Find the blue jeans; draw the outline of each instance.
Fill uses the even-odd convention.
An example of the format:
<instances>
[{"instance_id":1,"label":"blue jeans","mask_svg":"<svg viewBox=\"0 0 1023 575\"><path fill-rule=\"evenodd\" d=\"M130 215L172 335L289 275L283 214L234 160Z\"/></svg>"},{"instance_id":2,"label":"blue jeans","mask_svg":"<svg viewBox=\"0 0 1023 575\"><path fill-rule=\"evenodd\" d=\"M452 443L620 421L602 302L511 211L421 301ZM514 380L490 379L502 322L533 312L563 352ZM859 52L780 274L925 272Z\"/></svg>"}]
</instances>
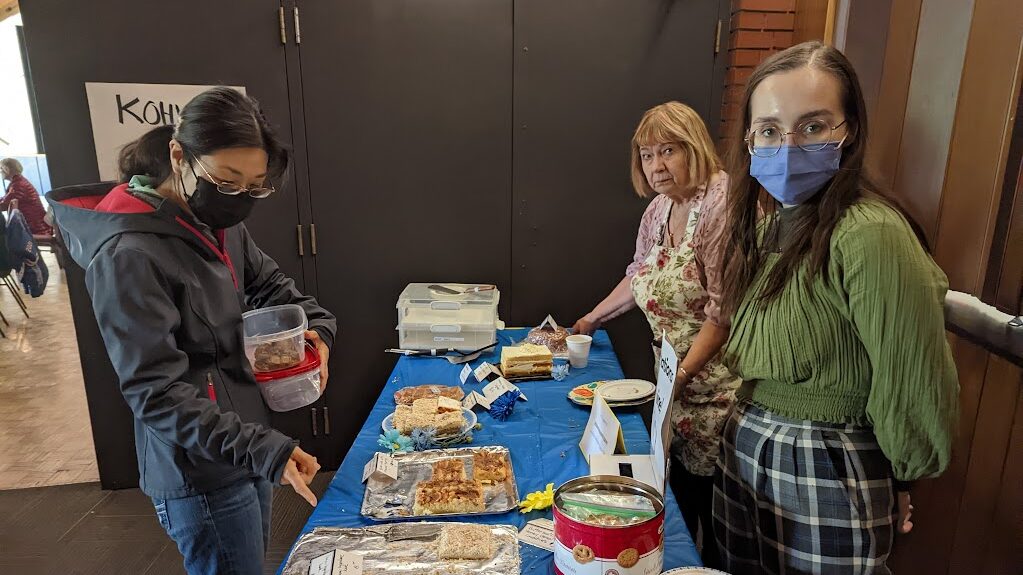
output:
<instances>
[{"instance_id":1,"label":"blue jeans","mask_svg":"<svg viewBox=\"0 0 1023 575\"><path fill-rule=\"evenodd\" d=\"M184 559L184 565L188 575L257 575L262 573L264 554L268 544L272 497L272 486L266 479L243 480L212 492L178 499L153 499L159 522L176 544Z\"/></svg>"}]
</instances>

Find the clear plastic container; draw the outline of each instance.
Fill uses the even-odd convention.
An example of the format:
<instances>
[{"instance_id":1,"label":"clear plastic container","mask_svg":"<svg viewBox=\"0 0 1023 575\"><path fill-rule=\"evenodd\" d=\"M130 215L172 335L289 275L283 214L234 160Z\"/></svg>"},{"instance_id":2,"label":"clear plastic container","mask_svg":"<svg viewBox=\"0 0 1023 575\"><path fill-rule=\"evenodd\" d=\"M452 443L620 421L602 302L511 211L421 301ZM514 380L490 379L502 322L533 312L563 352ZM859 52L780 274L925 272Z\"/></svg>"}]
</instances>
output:
<instances>
[{"instance_id":1,"label":"clear plastic container","mask_svg":"<svg viewBox=\"0 0 1023 575\"><path fill-rule=\"evenodd\" d=\"M296 366L304 360L304 334L308 326L306 315L299 305L287 304L253 310L243 314L244 338L245 352L255 373L271 372Z\"/></svg>"},{"instance_id":2,"label":"clear plastic container","mask_svg":"<svg viewBox=\"0 0 1023 575\"><path fill-rule=\"evenodd\" d=\"M311 345L304 345L304 356L299 365L289 368L271 372L264 372L255 374L262 396L270 409L279 412L294 410L309 405L317 400L320 396L320 361L318 353Z\"/></svg>"},{"instance_id":3,"label":"clear plastic container","mask_svg":"<svg viewBox=\"0 0 1023 575\"><path fill-rule=\"evenodd\" d=\"M472 351L495 342L498 321L497 308L501 293L496 289L462 294L478 284L438 284L414 283L407 286L397 302L399 345L402 349L423 350L427 349L450 348L466 351Z\"/></svg>"}]
</instances>

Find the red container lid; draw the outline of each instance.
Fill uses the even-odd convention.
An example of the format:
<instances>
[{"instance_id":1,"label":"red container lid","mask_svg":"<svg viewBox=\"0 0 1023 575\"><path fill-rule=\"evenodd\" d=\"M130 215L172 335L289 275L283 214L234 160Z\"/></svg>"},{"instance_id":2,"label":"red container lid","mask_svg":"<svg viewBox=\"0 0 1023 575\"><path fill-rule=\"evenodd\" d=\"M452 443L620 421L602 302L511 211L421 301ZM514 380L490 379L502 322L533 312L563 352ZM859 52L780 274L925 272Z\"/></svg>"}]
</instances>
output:
<instances>
[{"instance_id":1,"label":"red container lid","mask_svg":"<svg viewBox=\"0 0 1023 575\"><path fill-rule=\"evenodd\" d=\"M259 372L254 374L256 381L260 383L290 378L299 375L318 369L321 363L318 352L310 343L306 342L305 349L305 355L301 363L291 367L279 370L267 372Z\"/></svg>"}]
</instances>

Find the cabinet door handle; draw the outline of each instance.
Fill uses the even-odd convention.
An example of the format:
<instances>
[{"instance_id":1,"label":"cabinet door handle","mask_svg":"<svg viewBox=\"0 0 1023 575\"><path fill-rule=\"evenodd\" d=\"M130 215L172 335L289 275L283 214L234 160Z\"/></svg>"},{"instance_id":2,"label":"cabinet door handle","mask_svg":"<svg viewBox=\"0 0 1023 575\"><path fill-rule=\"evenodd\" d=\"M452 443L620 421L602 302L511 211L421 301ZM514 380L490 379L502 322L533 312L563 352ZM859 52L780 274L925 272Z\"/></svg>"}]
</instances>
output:
<instances>
[{"instance_id":1,"label":"cabinet door handle","mask_svg":"<svg viewBox=\"0 0 1023 575\"><path fill-rule=\"evenodd\" d=\"M311 252L313 256L317 256L317 240L315 224L313 222L310 226L311 248Z\"/></svg>"},{"instance_id":2,"label":"cabinet door handle","mask_svg":"<svg viewBox=\"0 0 1023 575\"><path fill-rule=\"evenodd\" d=\"M285 9L282 2L279 6L278 17L279 15L279 25L280 43L285 46L287 39L285 17Z\"/></svg>"},{"instance_id":3,"label":"cabinet door handle","mask_svg":"<svg viewBox=\"0 0 1023 575\"><path fill-rule=\"evenodd\" d=\"M318 435L317 412L317 408L311 408L312 433L313 437L315 437Z\"/></svg>"},{"instance_id":4,"label":"cabinet door handle","mask_svg":"<svg viewBox=\"0 0 1023 575\"><path fill-rule=\"evenodd\" d=\"M304 256L304 240L302 230L303 225L299 224L297 227L298 252L299 257Z\"/></svg>"},{"instance_id":5,"label":"cabinet door handle","mask_svg":"<svg viewBox=\"0 0 1023 575\"><path fill-rule=\"evenodd\" d=\"M295 44L298 45L301 43L300 18L299 8L296 2L293 13L294 17Z\"/></svg>"},{"instance_id":6,"label":"cabinet door handle","mask_svg":"<svg viewBox=\"0 0 1023 575\"><path fill-rule=\"evenodd\" d=\"M324 435L329 436L331 432L330 431L330 420L328 407L326 406L322 408L324 420Z\"/></svg>"}]
</instances>

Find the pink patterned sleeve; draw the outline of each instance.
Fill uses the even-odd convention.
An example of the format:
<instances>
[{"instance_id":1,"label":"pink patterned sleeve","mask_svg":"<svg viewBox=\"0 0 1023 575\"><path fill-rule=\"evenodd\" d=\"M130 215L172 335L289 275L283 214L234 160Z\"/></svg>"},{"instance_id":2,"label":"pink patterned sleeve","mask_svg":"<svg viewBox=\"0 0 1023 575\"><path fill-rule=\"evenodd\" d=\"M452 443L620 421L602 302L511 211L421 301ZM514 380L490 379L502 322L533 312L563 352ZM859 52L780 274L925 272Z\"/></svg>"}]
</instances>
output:
<instances>
[{"instance_id":1,"label":"pink patterned sleeve","mask_svg":"<svg viewBox=\"0 0 1023 575\"><path fill-rule=\"evenodd\" d=\"M642 217L636 241L636 248L632 263L627 267L626 276L631 277L635 275L647 258L651 249L656 242L659 229L664 219L669 200L666 196L657 195L648 205Z\"/></svg>"},{"instance_id":2,"label":"pink patterned sleeve","mask_svg":"<svg viewBox=\"0 0 1023 575\"><path fill-rule=\"evenodd\" d=\"M722 286L724 266L723 258L724 254L727 213L726 197L729 186L728 176L722 171L720 177L708 190L701 209L701 214L694 233L693 242L696 262L702 284L709 294L709 300L705 307L706 318L719 326L728 327L731 319L722 317L721 308Z\"/></svg>"}]
</instances>

